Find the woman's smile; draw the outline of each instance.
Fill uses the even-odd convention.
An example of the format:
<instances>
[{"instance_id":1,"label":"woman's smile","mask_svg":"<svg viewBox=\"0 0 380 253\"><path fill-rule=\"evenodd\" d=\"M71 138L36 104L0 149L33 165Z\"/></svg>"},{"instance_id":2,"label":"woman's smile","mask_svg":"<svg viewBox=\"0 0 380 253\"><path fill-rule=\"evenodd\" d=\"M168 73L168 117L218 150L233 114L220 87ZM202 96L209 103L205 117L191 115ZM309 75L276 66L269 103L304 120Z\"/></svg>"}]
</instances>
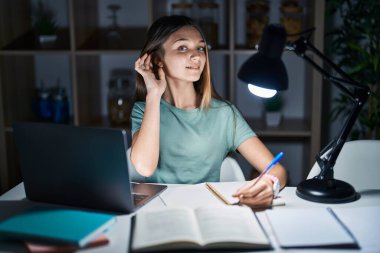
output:
<instances>
[{"instance_id":1,"label":"woman's smile","mask_svg":"<svg viewBox=\"0 0 380 253\"><path fill-rule=\"evenodd\" d=\"M186 69L193 70L198 70L199 71L200 70L200 66L199 65L197 66L187 66Z\"/></svg>"}]
</instances>

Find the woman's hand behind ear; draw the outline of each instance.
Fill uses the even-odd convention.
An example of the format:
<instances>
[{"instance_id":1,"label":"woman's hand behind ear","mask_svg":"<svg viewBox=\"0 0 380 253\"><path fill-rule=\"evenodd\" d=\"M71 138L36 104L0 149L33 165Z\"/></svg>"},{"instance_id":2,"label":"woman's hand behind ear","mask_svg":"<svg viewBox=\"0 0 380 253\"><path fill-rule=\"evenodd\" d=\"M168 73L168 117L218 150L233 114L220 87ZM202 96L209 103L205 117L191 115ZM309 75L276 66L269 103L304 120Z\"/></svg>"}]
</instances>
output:
<instances>
[{"instance_id":1,"label":"woman's hand behind ear","mask_svg":"<svg viewBox=\"0 0 380 253\"><path fill-rule=\"evenodd\" d=\"M164 93L165 90L167 85L165 75L163 68L163 66L159 64L158 67L158 78L160 79L157 79L154 73L152 60L151 55L146 53L141 57L136 60L135 65L135 70L143 77L146 87L147 91L147 95L152 94L156 94L160 96Z\"/></svg>"}]
</instances>

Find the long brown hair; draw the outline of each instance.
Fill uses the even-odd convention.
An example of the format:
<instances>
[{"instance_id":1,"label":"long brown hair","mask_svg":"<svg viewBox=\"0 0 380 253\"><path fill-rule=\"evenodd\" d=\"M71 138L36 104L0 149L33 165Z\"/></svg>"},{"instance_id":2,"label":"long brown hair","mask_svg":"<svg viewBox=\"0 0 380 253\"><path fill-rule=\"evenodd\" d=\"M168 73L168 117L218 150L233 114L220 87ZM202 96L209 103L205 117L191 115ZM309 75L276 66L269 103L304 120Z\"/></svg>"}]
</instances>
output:
<instances>
[{"instance_id":1,"label":"long brown hair","mask_svg":"<svg viewBox=\"0 0 380 253\"><path fill-rule=\"evenodd\" d=\"M163 45L171 34L184 27L189 26L196 28L202 36L203 40L207 42L203 33L197 24L191 18L184 16L174 15L172 16L165 16L158 19L152 24L148 31L146 41L140 53L140 57L147 53L152 55L153 70L157 79L158 77L157 71L159 59L163 59L164 53ZM193 83L197 94L198 105L201 109L205 109L209 108L212 96L213 97L219 98L212 84L207 46L205 51L206 59L204 68L199 80ZM136 86L135 101L145 101L147 93L146 87L143 78L140 74L137 74L136 81Z\"/></svg>"}]
</instances>

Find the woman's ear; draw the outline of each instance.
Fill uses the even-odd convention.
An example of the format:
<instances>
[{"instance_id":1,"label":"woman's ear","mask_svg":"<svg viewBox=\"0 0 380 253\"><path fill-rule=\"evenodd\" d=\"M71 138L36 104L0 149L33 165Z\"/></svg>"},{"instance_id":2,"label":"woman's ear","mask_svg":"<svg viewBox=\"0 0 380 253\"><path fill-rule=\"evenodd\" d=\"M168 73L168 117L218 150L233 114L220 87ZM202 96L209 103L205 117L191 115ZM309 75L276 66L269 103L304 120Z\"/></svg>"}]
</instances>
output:
<instances>
[{"instance_id":1,"label":"woman's ear","mask_svg":"<svg viewBox=\"0 0 380 253\"><path fill-rule=\"evenodd\" d=\"M152 52L154 53L151 53L151 63L154 65L158 66L158 65L160 61L159 57L156 52Z\"/></svg>"},{"instance_id":2,"label":"woman's ear","mask_svg":"<svg viewBox=\"0 0 380 253\"><path fill-rule=\"evenodd\" d=\"M160 57L157 53L153 53L152 55L153 71L157 80L159 80L159 77L158 72L159 68L163 68L164 65L163 62Z\"/></svg>"}]
</instances>

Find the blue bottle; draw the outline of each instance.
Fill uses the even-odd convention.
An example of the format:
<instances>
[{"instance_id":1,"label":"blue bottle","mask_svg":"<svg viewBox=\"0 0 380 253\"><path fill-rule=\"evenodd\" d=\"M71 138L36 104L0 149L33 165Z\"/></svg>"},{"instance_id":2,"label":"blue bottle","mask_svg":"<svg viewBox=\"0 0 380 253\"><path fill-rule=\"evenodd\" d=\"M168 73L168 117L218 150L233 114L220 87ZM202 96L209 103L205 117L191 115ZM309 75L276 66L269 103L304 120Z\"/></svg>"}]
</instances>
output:
<instances>
[{"instance_id":1,"label":"blue bottle","mask_svg":"<svg viewBox=\"0 0 380 253\"><path fill-rule=\"evenodd\" d=\"M52 107L51 95L50 95L49 91L43 87L39 90L38 94L37 105L37 115L40 120L51 120L52 116L53 116Z\"/></svg>"},{"instance_id":2,"label":"blue bottle","mask_svg":"<svg viewBox=\"0 0 380 253\"><path fill-rule=\"evenodd\" d=\"M67 97L65 93L65 89L62 87L58 87L57 92L54 94L53 99L53 122L58 123L67 123L69 120L69 113L68 102Z\"/></svg>"}]
</instances>

